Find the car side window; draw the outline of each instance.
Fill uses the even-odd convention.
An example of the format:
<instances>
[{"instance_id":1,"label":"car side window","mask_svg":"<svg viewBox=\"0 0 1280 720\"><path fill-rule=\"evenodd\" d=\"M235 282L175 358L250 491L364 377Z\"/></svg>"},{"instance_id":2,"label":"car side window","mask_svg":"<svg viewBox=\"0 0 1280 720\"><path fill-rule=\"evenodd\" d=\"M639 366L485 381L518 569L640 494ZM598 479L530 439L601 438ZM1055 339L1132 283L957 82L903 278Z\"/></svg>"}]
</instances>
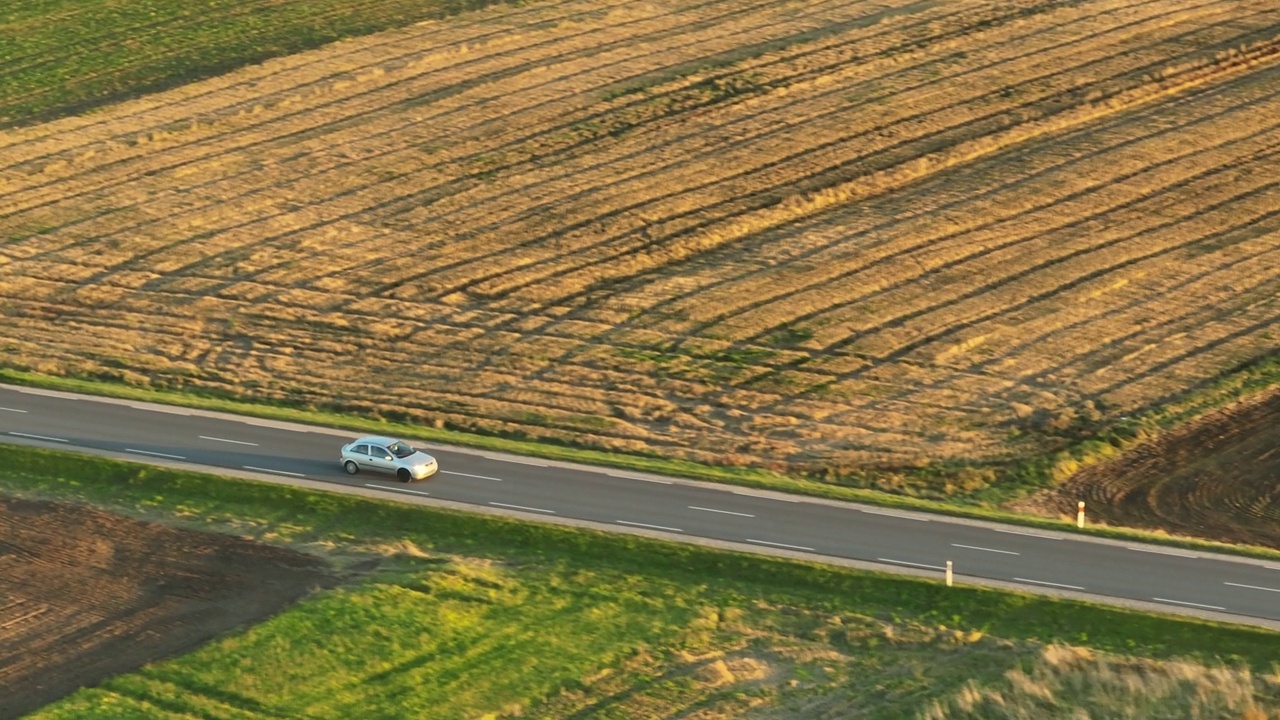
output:
<instances>
[{"instance_id":1,"label":"car side window","mask_svg":"<svg viewBox=\"0 0 1280 720\"><path fill-rule=\"evenodd\" d=\"M384 460L392 460L391 454L384 448L377 446L371 446L371 455Z\"/></svg>"},{"instance_id":2,"label":"car side window","mask_svg":"<svg viewBox=\"0 0 1280 720\"><path fill-rule=\"evenodd\" d=\"M352 451L354 454L363 455L369 455L369 446L365 444L361 444L354 447Z\"/></svg>"}]
</instances>

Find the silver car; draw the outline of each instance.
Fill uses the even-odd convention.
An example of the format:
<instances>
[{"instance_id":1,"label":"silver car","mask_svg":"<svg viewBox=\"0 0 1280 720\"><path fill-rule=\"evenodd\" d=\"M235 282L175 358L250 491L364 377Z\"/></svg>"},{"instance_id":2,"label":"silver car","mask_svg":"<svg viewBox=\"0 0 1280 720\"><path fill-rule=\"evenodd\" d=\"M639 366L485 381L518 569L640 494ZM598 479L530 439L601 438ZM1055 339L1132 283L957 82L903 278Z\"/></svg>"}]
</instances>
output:
<instances>
[{"instance_id":1,"label":"silver car","mask_svg":"<svg viewBox=\"0 0 1280 720\"><path fill-rule=\"evenodd\" d=\"M371 436L357 439L341 448L341 463L346 472L353 475L364 469L368 469L395 475L400 481L407 482L424 479L433 475L438 471L438 464L435 458L403 441L387 437Z\"/></svg>"}]
</instances>

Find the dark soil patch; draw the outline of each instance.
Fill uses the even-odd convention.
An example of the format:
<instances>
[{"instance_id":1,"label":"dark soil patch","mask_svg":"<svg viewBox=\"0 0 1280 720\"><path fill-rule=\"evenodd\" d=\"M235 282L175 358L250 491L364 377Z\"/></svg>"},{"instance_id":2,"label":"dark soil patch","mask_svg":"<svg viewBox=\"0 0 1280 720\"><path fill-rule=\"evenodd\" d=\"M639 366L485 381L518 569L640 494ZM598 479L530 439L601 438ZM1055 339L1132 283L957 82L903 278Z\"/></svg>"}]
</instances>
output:
<instances>
[{"instance_id":1,"label":"dark soil patch","mask_svg":"<svg viewBox=\"0 0 1280 720\"><path fill-rule=\"evenodd\" d=\"M1227 542L1252 544L1280 549L1280 390L1236 404L1137 447L1114 460L1086 468L1058 488L1042 493L1021 504L1021 508L1074 518L1077 500L1085 500L1089 518L1109 524L1149 529Z\"/></svg>"},{"instance_id":2,"label":"dark soil patch","mask_svg":"<svg viewBox=\"0 0 1280 720\"><path fill-rule=\"evenodd\" d=\"M117 516L82 506L0 497L0 718L15 718L83 688L165 657L186 652L229 630L261 621L287 607L316 588L334 585L333 577L319 558L230 536L186 530Z\"/></svg>"}]
</instances>

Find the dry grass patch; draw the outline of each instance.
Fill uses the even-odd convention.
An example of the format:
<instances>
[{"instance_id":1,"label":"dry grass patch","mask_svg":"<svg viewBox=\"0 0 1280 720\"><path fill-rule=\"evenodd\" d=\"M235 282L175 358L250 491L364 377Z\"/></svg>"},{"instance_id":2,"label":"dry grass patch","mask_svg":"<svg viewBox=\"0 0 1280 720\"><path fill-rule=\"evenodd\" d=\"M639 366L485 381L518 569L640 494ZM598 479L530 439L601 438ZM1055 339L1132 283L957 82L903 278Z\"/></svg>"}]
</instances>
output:
<instances>
[{"instance_id":1,"label":"dry grass patch","mask_svg":"<svg viewBox=\"0 0 1280 720\"><path fill-rule=\"evenodd\" d=\"M1034 720L1104 718L1120 720L1159 717L1176 717L1191 720L1266 720L1279 714L1280 685L1273 676L1258 677L1246 668L1181 661L1154 663L1148 660L1095 653L1085 648L1056 645L1046 647L1028 670L1014 669L1005 674L1004 682L986 688L971 682L949 699L935 703L920 716L926 720L948 720L966 718Z\"/></svg>"}]
</instances>

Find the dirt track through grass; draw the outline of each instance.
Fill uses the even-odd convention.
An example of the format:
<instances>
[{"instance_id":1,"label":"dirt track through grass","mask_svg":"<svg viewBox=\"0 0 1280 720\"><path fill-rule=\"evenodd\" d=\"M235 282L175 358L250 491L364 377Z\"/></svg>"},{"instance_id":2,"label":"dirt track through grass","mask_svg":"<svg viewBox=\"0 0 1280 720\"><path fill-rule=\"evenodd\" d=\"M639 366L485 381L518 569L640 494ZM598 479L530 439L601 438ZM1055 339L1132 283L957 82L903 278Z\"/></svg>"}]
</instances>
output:
<instances>
[{"instance_id":1,"label":"dirt track through grass","mask_svg":"<svg viewBox=\"0 0 1280 720\"><path fill-rule=\"evenodd\" d=\"M0 133L0 275L7 364L341 407L491 431L515 431L619 450L665 452L704 461L843 469L1006 458L1057 446L1054 424L1105 422L1178 396L1243 361L1280 348L1280 188L1273 172L1280 147L1280 10L1269 0L1183 0L981 3L726 0L694 3L586 0L490 10L334 44L80 117Z\"/></svg>"}]
</instances>

